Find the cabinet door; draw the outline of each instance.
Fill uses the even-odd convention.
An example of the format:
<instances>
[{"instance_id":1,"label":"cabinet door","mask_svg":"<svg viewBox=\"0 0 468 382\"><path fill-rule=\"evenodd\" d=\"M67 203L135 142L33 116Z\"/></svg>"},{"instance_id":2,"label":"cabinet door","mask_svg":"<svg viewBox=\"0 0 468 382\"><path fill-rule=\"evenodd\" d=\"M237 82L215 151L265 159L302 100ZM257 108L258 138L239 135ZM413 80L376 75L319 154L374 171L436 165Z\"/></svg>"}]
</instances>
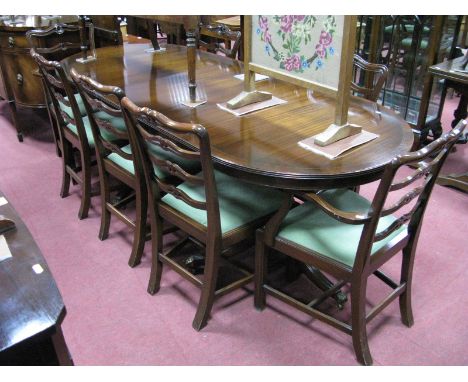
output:
<instances>
[{"instance_id":1,"label":"cabinet door","mask_svg":"<svg viewBox=\"0 0 468 382\"><path fill-rule=\"evenodd\" d=\"M0 98L4 99L5 100L10 100L10 96L9 98L6 88L6 84L3 75L1 64L1 61L0 63Z\"/></svg>"},{"instance_id":2,"label":"cabinet door","mask_svg":"<svg viewBox=\"0 0 468 382\"><path fill-rule=\"evenodd\" d=\"M27 51L13 51L15 52L2 51L2 57L4 73L4 78L8 83L15 100L17 104L25 106L36 107L45 107L44 97L41 79L38 75L36 64Z\"/></svg>"}]
</instances>

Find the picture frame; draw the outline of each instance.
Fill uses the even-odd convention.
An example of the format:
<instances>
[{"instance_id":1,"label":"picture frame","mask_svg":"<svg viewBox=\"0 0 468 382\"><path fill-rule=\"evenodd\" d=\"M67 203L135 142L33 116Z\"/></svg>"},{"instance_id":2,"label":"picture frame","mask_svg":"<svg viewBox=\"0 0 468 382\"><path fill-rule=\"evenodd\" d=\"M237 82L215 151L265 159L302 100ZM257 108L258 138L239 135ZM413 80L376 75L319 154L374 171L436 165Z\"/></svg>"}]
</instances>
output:
<instances>
[{"instance_id":1,"label":"picture frame","mask_svg":"<svg viewBox=\"0 0 468 382\"><path fill-rule=\"evenodd\" d=\"M255 72L313 90L336 100L335 119L335 125L340 126L347 125L347 117L349 102L357 18L356 16L310 15L280 16L249 15L244 17L244 92L255 92Z\"/></svg>"}]
</instances>

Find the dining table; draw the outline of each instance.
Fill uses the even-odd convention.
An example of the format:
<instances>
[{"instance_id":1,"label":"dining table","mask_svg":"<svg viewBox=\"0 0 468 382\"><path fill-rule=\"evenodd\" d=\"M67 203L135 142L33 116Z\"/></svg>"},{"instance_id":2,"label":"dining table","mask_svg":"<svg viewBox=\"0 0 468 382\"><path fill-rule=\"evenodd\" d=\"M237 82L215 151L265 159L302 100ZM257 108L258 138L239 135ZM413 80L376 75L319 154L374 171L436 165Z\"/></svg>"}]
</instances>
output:
<instances>
[{"instance_id":1,"label":"dining table","mask_svg":"<svg viewBox=\"0 0 468 382\"><path fill-rule=\"evenodd\" d=\"M89 76L103 84L117 86L123 89L127 97L141 107L145 106L157 110L175 121L202 124L209 133L214 164L219 170L245 181L286 190L314 190L341 187L353 187L379 179L384 167L394 156L410 152L414 142L412 129L399 114L374 102L351 95L348 117L350 123L360 125L365 130L378 135L376 139L346 152L333 160L300 147L298 142L323 131L334 122L335 100L308 89L272 78L268 78L256 83L257 90L270 92L285 103L241 116L234 115L218 106L239 94L243 89L243 81L235 77L243 72L243 62L200 50L196 50L197 95L207 101L197 107L189 107L183 104L189 95L187 68L187 47L167 44L165 52L154 55L144 52L148 44L126 43L120 46L104 47L96 50L97 60L85 63L76 62L76 56L65 58L62 63L66 73L73 68L79 73ZM183 141L189 147L195 142Z\"/></svg>"},{"instance_id":2,"label":"dining table","mask_svg":"<svg viewBox=\"0 0 468 382\"><path fill-rule=\"evenodd\" d=\"M187 47L167 44L165 51L154 55L146 51L152 44L133 43L129 41L120 46L97 48L95 61L79 63L74 55L61 61L66 73L73 68L79 73L89 76L102 84L120 87L131 100L139 106L152 108L176 121L203 125L209 132L213 162L217 169L243 181L283 190L286 194L297 191L305 192L341 187L354 187L377 180L381 175L385 166L396 156L409 152L413 148L414 138L411 127L399 114L374 102L354 96L350 99L348 117L349 123L355 124L378 136L374 140L347 151L333 160L305 149L299 145L300 141L322 132L334 122L336 101L317 92L273 78L267 78L256 82L256 90L270 92L285 103L239 116L218 107L243 91L244 83L237 77L245 72L243 62L201 50L196 50L195 59L197 86L197 97L207 101L196 107L188 107L184 103L189 97L189 87ZM324 290L332 284L316 270L307 268L304 273L318 286ZM174 138L189 148L196 148L196 143L182 136ZM341 308L347 297L339 290L333 297Z\"/></svg>"}]
</instances>

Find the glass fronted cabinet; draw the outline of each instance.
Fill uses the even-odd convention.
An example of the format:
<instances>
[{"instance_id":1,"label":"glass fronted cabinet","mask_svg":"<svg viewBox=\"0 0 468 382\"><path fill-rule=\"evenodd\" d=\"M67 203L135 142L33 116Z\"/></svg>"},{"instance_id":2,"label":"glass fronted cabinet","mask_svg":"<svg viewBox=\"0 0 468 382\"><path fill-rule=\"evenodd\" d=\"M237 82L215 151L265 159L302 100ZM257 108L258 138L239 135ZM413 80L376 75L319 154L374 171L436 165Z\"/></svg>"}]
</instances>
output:
<instances>
[{"instance_id":1,"label":"glass fronted cabinet","mask_svg":"<svg viewBox=\"0 0 468 382\"><path fill-rule=\"evenodd\" d=\"M427 71L430 66L456 56L462 52L457 50L457 44L460 27L463 16L442 16L426 15L422 16L412 15L389 16L358 16L356 53L371 62L385 64L389 70L389 75L380 95L380 102L385 106L391 108L397 112L421 135L420 139L425 142L441 134L440 118L446 92L443 81L433 80Z\"/></svg>"}]
</instances>

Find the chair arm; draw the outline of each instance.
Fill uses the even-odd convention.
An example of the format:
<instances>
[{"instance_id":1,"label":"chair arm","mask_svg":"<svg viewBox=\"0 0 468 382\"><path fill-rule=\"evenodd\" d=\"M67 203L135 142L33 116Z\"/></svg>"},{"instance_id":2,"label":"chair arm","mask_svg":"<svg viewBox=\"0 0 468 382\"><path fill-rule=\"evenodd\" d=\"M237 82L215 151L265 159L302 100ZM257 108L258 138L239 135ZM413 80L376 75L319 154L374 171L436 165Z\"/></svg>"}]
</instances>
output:
<instances>
[{"instance_id":1,"label":"chair arm","mask_svg":"<svg viewBox=\"0 0 468 382\"><path fill-rule=\"evenodd\" d=\"M349 224L356 225L363 224L367 222L372 218L372 214L367 211L363 211L347 212L340 210L336 208L318 195L314 193L301 193L300 196L304 199L308 201L312 202L316 205L326 213L333 218L339 221Z\"/></svg>"}]
</instances>

